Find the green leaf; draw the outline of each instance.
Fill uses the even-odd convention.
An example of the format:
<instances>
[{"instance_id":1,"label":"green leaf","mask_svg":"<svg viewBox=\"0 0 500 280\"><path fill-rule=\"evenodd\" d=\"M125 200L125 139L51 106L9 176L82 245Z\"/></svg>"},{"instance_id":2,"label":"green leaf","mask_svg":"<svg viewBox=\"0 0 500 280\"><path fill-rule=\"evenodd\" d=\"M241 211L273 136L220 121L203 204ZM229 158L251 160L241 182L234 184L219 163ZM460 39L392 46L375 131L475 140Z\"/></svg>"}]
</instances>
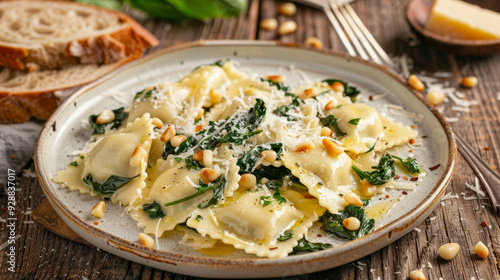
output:
<instances>
[{"instance_id":1,"label":"green leaf","mask_svg":"<svg viewBox=\"0 0 500 280\"><path fill-rule=\"evenodd\" d=\"M80 155L80 159L84 159L84 156L82 155Z\"/></svg>"},{"instance_id":2,"label":"green leaf","mask_svg":"<svg viewBox=\"0 0 500 280\"><path fill-rule=\"evenodd\" d=\"M196 221L201 222L203 219L204 218L200 215L197 215L196 220Z\"/></svg>"},{"instance_id":3,"label":"green leaf","mask_svg":"<svg viewBox=\"0 0 500 280\"><path fill-rule=\"evenodd\" d=\"M71 166L78 167L78 163L76 161L74 161L68 164Z\"/></svg>"},{"instance_id":4,"label":"green leaf","mask_svg":"<svg viewBox=\"0 0 500 280\"><path fill-rule=\"evenodd\" d=\"M394 177L395 173L394 161L390 155L384 154L381 159L377 166L372 166L372 169L376 169L371 172L363 171L357 167L353 165L352 168L358 176L362 179L366 179L370 184L375 185L382 185L386 183L391 177Z\"/></svg>"},{"instance_id":5,"label":"green leaf","mask_svg":"<svg viewBox=\"0 0 500 280\"><path fill-rule=\"evenodd\" d=\"M260 154L264 151L271 150L275 151L277 155L277 159L280 159L283 151L283 143L272 143L270 144L258 145L254 147L247 152L240 158L238 159L237 164L240 168L239 172L240 174L251 173L254 171L257 160L261 157Z\"/></svg>"},{"instance_id":6,"label":"green leaf","mask_svg":"<svg viewBox=\"0 0 500 280\"><path fill-rule=\"evenodd\" d=\"M313 252L327 249L333 247L333 245L328 243L314 243L307 241L304 237L299 240L298 241L298 245L294 247L292 253L290 254L295 254L301 252Z\"/></svg>"},{"instance_id":7,"label":"green leaf","mask_svg":"<svg viewBox=\"0 0 500 280\"><path fill-rule=\"evenodd\" d=\"M291 175L291 171L284 166L276 167L271 165L267 166L262 165L260 169L257 170L257 169L252 172L258 179L265 178L270 179L268 180L275 179L281 179L285 177L286 176Z\"/></svg>"},{"instance_id":8,"label":"green leaf","mask_svg":"<svg viewBox=\"0 0 500 280\"><path fill-rule=\"evenodd\" d=\"M350 124L357 125L360 120L360 118L354 118L356 119L352 119L347 122Z\"/></svg>"},{"instance_id":9,"label":"green leaf","mask_svg":"<svg viewBox=\"0 0 500 280\"><path fill-rule=\"evenodd\" d=\"M419 166L415 158L409 157L408 158L404 160L401 158L397 156L391 155L391 156L399 161L408 172L413 173L420 173L421 171Z\"/></svg>"},{"instance_id":10,"label":"green leaf","mask_svg":"<svg viewBox=\"0 0 500 280\"><path fill-rule=\"evenodd\" d=\"M376 140L376 142L370 147L369 143L368 145L367 143L366 145L369 149L369 150L365 152L365 154L370 152L373 151L379 139L379 136Z\"/></svg>"},{"instance_id":11,"label":"green leaf","mask_svg":"<svg viewBox=\"0 0 500 280\"><path fill-rule=\"evenodd\" d=\"M193 159L193 156L187 156L189 157L185 158L186 165L189 170L201 170L202 168L201 164L197 161Z\"/></svg>"},{"instance_id":12,"label":"green leaf","mask_svg":"<svg viewBox=\"0 0 500 280\"><path fill-rule=\"evenodd\" d=\"M122 6L123 2L124 1L116 0L76 0L76 2L82 3L84 4L98 6L109 9L114 10L120 10Z\"/></svg>"},{"instance_id":13,"label":"green leaf","mask_svg":"<svg viewBox=\"0 0 500 280\"><path fill-rule=\"evenodd\" d=\"M339 127L338 126L337 119L332 115L330 115L324 118L319 117L321 124L328 127L333 130L334 130L337 136L345 136L346 134L345 132L341 131Z\"/></svg>"},{"instance_id":14,"label":"green leaf","mask_svg":"<svg viewBox=\"0 0 500 280\"><path fill-rule=\"evenodd\" d=\"M286 198L282 196L279 189L282 185L282 184L275 180L270 180L266 185L270 190L274 190L273 198L280 204L282 204L286 203Z\"/></svg>"},{"instance_id":15,"label":"green leaf","mask_svg":"<svg viewBox=\"0 0 500 280\"><path fill-rule=\"evenodd\" d=\"M276 239L280 242L282 242L290 239L290 237L291 239L293 235L293 231L294 230L290 229L285 231Z\"/></svg>"},{"instance_id":16,"label":"green leaf","mask_svg":"<svg viewBox=\"0 0 500 280\"><path fill-rule=\"evenodd\" d=\"M327 232L335 235L340 238L353 240L361 237L371 232L375 225L375 219L367 219L364 208L351 204L349 204L344 210L338 214L333 214L327 210L320 220L323 224L323 229ZM353 217L357 218L360 222L360 229L353 231L347 230L343 225L343 221L349 217Z\"/></svg>"},{"instance_id":17,"label":"green leaf","mask_svg":"<svg viewBox=\"0 0 500 280\"><path fill-rule=\"evenodd\" d=\"M224 60L219 60L213 63L213 65L220 66L218 67L223 67L225 63L226 63L231 60L227 59L222 59Z\"/></svg>"},{"instance_id":18,"label":"green leaf","mask_svg":"<svg viewBox=\"0 0 500 280\"><path fill-rule=\"evenodd\" d=\"M188 0L190 1L182 0L166 0L171 4L178 10L190 18L194 18L200 20L204 20L208 18L223 17L232 17L237 16L247 10L247 0Z\"/></svg>"},{"instance_id":19,"label":"green leaf","mask_svg":"<svg viewBox=\"0 0 500 280\"><path fill-rule=\"evenodd\" d=\"M126 112L124 107L120 107L120 108L113 110L112 110L115 115L115 119L111 122L104 124L98 124L96 123L98 115L91 115L89 118L89 123L92 129L92 134L104 134L105 132L105 127L110 124L111 124L111 128L109 129L115 129L119 127L122 123L128 116L128 113Z\"/></svg>"},{"instance_id":20,"label":"green leaf","mask_svg":"<svg viewBox=\"0 0 500 280\"><path fill-rule=\"evenodd\" d=\"M269 205L273 202L272 201L270 196L260 196L260 202L263 206L264 207Z\"/></svg>"},{"instance_id":21,"label":"green leaf","mask_svg":"<svg viewBox=\"0 0 500 280\"><path fill-rule=\"evenodd\" d=\"M152 96L153 90L154 89L144 89L141 91L137 92L134 98L134 100L138 99L143 100L147 99Z\"/></svg>"},{"instance_id":22,"label":"green leaf","mask_svg":"<svg viewBox=\"0 0 500 280\"><path fill-rule=\"evenodd\" d=\"M214 196L208 201L206 205L202 206L202 204L198 205L199 208L205 208L209 206L217 204L220 199L222 198L223 194L223 190L226 184L226 180L224 175L220 175L218 179L210 183L211 184L206 184L200 179L198 188L196 193L192 195L173 201L169 202L164 205L166 207L178 204L195 198L211 190L214 190Z\"/></svg>"},{"instance_id":23,"label":"green leaf","mask_svg":"<svg viewBox=\"0 0 500 280\"><path fill-rule=\"evenodd\" d=\"M165 217L166 214L163 211L160 204L156 203L156 201L152 202L154 203L147 203L143 205L143 210L147 212L147 213L151 219L161 218Z\"/></svg>"},{"instance_id":24,"label":"green leaf","mask_svg":"<svg viewBox=\"0 0 500 280\"><path fill-rule=\"evenodd\" d=\"M333 91L331 90L326 90L322 92L313 97L311 97L315 100L317 100L318 97L322 95L328 94L329 93Z\"/></svg>"},{"instance_id":25,"label":"green leaf","mask_svg":"<svg viewBox=\"0 0 500 280\"><path fill-rule=\"evenodd\" d=\"M82 181L87 185L93 187L93 192L99 195L107 195L105 196L111 195L116 192L116 190L126 184L133 179L139 176L139 175L132 177L126 178L128 177L122 177L111 175L105 182L101 183L93 181L92 175L88 174Z\"/></svg>"},{"instance_id":26,"label":"green leaf","mask_svg":"<svg viewBox=\"0 0 500 280\"><path fill-rule=\"evenodd\" d=\"M166 0L146 0L148 1L140 0L124 0L132 7L136 9L140 10L144 12L150 16L156 18L168 20L177 20L186 19L189 17L180 11Z\"/></svg>"},{"instance_id":27,"label":"green leaf","mask_svg":"<svg viewBox=\"0 0 500 280\"><path fill-rule=\"evenodd\" d=\"M321 82L325 82L329 85L332 85L333 83L338 82L342 83L344 87L344 90L343 95L346 96L350 97L351 101L355 103L356 97L360 94L360 90L355 87L347 85L349 84L341 80L333 79L326 79Z\"/></svg>"},{"instance_id":28,"label":"green leaf","mask_svg":"<svg viewBox=\"0 0 500 280\"><path fill-rule=\"evenodd\" d=\"M274 114L281 117L285 117L288 121L297 121L298 119L290 113L299 110L299 107L293 104L287 104L289 105L284 105L277 108L273 111Z\"/></svg>"}]
</instances>

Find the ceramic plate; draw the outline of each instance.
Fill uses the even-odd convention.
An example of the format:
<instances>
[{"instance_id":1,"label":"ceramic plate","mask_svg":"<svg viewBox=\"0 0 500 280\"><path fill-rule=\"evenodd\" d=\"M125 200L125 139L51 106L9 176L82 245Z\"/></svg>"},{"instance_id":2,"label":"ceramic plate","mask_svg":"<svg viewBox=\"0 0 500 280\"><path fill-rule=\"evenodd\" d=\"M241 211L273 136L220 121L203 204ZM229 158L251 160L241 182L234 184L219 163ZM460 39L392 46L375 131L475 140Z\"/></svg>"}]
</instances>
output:
<instances>
[{"instance_id":1,"label":"ceramic plate","mask_svg":"<svg viewBox=\"0 0 500 280\"><path fill-rule=\"evenodd\" d=\"M237 41L201 41L195 43L169 48L121 68L104 78L78 91L57 110L44 126L37 144L35 157L37 173L43 189L50 202L61 218L78 234L92 244L111 253L139 263L177 273L196 276L233 278L264 277L276 277L309 273L334 267L353 261L371 253L393 242L417 226L429 215L439 202L451 177L455 164L456 148L452 132L442 116L427 105L420 95L413 93L398 76L384 67L346 56L279 45L273 42ZM427 173L416 190L403 195L401 190L391 190L386 193L392 199L401 200L387 213L382 209L387 207L390 200L376 198L375 205L379 203L378 211L384 213L376 218L376 228L371 234L351 242L346 242L324 235L318 238L314 228L308 237L311 241L332 243L334 247L328 250L291 256L280 259L263 259L238 251L213 252L210 256L203 254L179 243L181 234L169 234L167 238L159 238L158 249L148 249L138 244L137 235L141 230L119 205L107 203L105 216L96 226L89 210L98 202L97 198L64 189L50 180L58 171L65 168L72 158L86 148L86 144L92 132L82 124L92 114L96 114L106 108L114 108L130 104L135 93L146 86L175 81L199 65L212 63L223 58L230 58L239 63L241 69L263 76L281 74L286 76L287 83L296 86L331 77L339 78L354 84L362 90L360 98L388 116L407 125L414 124L425 144L414 154ZM369 95L377 96L385 93L385 97L369 102ZM405 110L396 110L386 104L401 106ZM430 171L428 167L441 165L436 171ZM411 149L405 145L399 148L405 150Z\"/></svg>"}]
</instances>

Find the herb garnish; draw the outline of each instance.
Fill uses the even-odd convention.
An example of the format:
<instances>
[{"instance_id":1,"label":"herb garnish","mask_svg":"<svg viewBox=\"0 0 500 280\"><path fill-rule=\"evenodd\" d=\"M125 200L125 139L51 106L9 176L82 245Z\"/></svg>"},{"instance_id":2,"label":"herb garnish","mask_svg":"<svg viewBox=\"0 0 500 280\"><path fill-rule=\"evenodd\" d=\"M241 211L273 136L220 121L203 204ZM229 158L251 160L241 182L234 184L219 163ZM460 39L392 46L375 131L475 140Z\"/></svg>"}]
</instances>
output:
<instances>
[{"instance_id":1,"label":"herb garnish","mask_svg":"<svg viewBox=\"0 0 500 280\"><path fill-rule=\"evenodd\" d=\"M96 123L98 115L91 115L89 118L89 122L90 126L92 129L92 134L104 134L105 132L105 128L107 125L112 124L111 129L115 129L119 127L122 123L128 116L129 114L126 112L124 107L123 107L113 110L112 110L115 115L115 117L113 121L108 123L102 124L98 124Z\"/></svg>"},{"instance_id":2,"label":"herb garnish","mask_svg":"<svg viewBox=\"0 0 500 280\"><path fill-rule=\"evenodd\" d=\"M260 202L263 206L264 207L265 207L272 203L271 197L269 196L260 196Z\"/></svg>"},{"instance_id":3,"label":"herb garnish","mask_svg":"<svg viewBox=\"0 0 500 280\"><path fill-rule=\"evenodd\" d=\"M377 138L374 144L370 147L370 146L367 142L366 146L370 149L369 150L365 152L365 154L370 152L373 151L379 139L380 138Z\"/></svg>"},{"instance_id":4,"label":"herb garnish","mask_svg":"<svg viewBox=\"0 0 500 280\"><path fill-rule=\"evenodd\" d=\"M78 167L78 163L76 161L74 161L68 164L71 166Z\"/></svg>"},{"instance_id":5,"label":"herb garnish","mask_svg":"<svg viewBox=\"0 0 500 280\"><path fill-rule=\"evenodd\" d=\"M381 159L377 166L372 166L372 169L376 169L371 172L363 171L357 167L353 165L352 168L358 176L362 179L366 179L370 184L375 185L382 185L386 183L389 179L395 175L394 159L388 154L384 154Z\"/></svg>"},{"instance_id":6,"label":"herb garnish","mask_svg":"<svg viewBox=\"0 0 500 280\"><path fill-rule=\"evenodd\" d=\"M277 155L277 159L280 159L283 151L283 143L272 143L268 144L258 145L254 147L247 152L240 158L238 159L237 164L240 168L239 173L241 174L250 173L254 171L257 160L261 157L260 155L263 151L270 150L275 151Z\"/></svg>"},{"instance_id":7,"label":"herb garnish","mask_svg":"<svg viewBox=\"0 0 500 280\"><path fill-rule=\"evenodd\" d=\"M255 130L263 120L266 113L266 109L264 101L260 99L256 99L256 105L247 112L236 114L233 118L229 118L216 122L210 121L207 129L202 130L187 138L179 147L175 148L168 143L165 144L165 151L162 158L166 158L170 154L178 155L188 151L190 149L198 147L202 150L212 149L219 143L233 143L237 145L241 145L249 138L254 135L259 134L261 130Z\"/></svg>"},{"instance_id":8,"label":"herb garnish","mask_svg":"<svg viewBox=\"0 0 500 280\"><path fill-rule=\"evenodd\" d=\"M193 156L189 156L185 158L186 165L189 170L201 170L202 168L201 164L197 161L193 159Z\"/></svg>"},{"instance_id":9,"label":"herb garnish","mask_svg":"<svg viewBox=\"0 0 500 280\"><path fill-rule=\"evenodd\" d=\"M196 220L196 221L201 222L203 219L204 218L200 215L197 215Z\"/></svg>"},{"instance_id":10,"label":"herb garnish","mask_svg":"<svg viewBox=\"0 0 500 280\"><path fill-rule=\"evenodd\" d=\"M165 217L166 214L163 211L160 205L155 201L152 203L147 203L143 205L143 210L147 212L147 213L151 219L161 218Z\"/></svg>"},{"instance_id":11,"label":"herb garnish","mask_svg":"<svg viewBox=\"0 0 500 280\"><path fill-rule=\"evenodd\" d=\"M333 130L334 130L337 136L345 136L346 134L345 132L341 131L339 127L338 126L337 119L332 115L328 115L328 116L324 118L318 117L320 120L321 124L328 127Z\"/></svg>"},{"instance_id":12,"label":"herb garnish","mask_svg":"<svg viewBox=\"0 0 500 280\"><path fill-rule=\"evenodd\" d=\"M320 220L323 224L323 228L326 232L331 233L335 235L340 238L353 240L361 237L371 232L374 227L375 223L375 219L368 219L366 216L365 211L362 207L350 204L343 209L345 210L337 214L333 214L327 210ZM347 230L343 225L343 221L349 217L353 217L357 218L360 222L360 229L353 231Z\"/></svg>"},{"instance_id":13,"label":"herb garnish","mask_svg":"<svg viewBox=\"0 0 500 280\"><path fill-rule=\"evenodd\" d=\"M134 95L134 100L138 99L143 100L148 99L152 94L154 89L144 89L141 91L137 92L135 96Z\"/></svg>"},{"instance_id":14,"label":"herb garnish","mask_svg":"<svg viewBox=\"0 0 500 280\"><path fill-rule=\"evenodd\" d=\"M282 242L290 239L290 237L291 239L293 235L293 231L294 230L290 229L285 231L276 239L280 242Z\"/></svg>"},{"instance_id":15,"label":"herb garnish","mask_svg":"<svg viewBox=\"0 0 500 280\"><path fill-rule=\"evenodd\" d=\"M213 189L213 196L205 205L199 204L198 208L202 209L214 205L216 205L223 196L224 187L226 183L226 178L222 173L218 179L206 185L200 178L199 182L199 186L197 189L197 193L171 202L166 203L164 206L170 206L174 205L190 200L199 196Z\"/></svg>"},{"instance_id":16,"label":"herb garnish","mask_svg":"<svg viewBox=\"0 0 500 280\"><path fill-rule=\"evenodd\" d=\"M344 87L344 90L343 95L346 96L350 97L350 98L352 102L355 102L357 95L358 95L360 94L360 90L355 87L347 85L349 84L345 82L344 81L335 79L327 79L322 81L322 82L326 82L328 85L332 85L333 83L338 82L342 83Z\"/></svg>"},{"instance_id":17,"label":"herb garnish","mask_svg":"<svg viewBox=\"0 0 500 280\"><path fill-rule=\"evenodd\" d=\"M273 180L271 180L267 183L266 184L267 188L271 190L274 190L273 198L280 204L282 204L286 203L286 198L282 196L279 190L279 188L283 185L278 182L279 181Z\"/></svg>"},{"instance_id":18,"label":"herb garnish","mask_svg":"<svg viewBox=\"0 0 500 280\"><path fill-rule=\"evenodd\" d=\"M404 160L398 156L390 155L394 158L400 161L401 164L405 167L408 172L413 173L420 173L420 168L415 158L409 157L408 158Z\"/></svg>"},{"instance_id":19,"label":"herb garnish","mask_svg":"<svg viewBox=\"0 0 500 280\"><path fill-rule=\"evenodd\" d=\"M128 177L122 177L111 175L105 182L101 183L94 181L91 174L88 174L82 181L87 185L93 187L93 192L99 195L111 195L116 192L116 190L124 185L133 179L139 176L139 175L132 177L126 178Z\"/></svg>"},{"instance_id":20,"label":"herb garnish","mask_svg":"<svg viewBox=\"0 0 500 280\"><path fill-rule=\"evenodd\" d=\"M328 243L314 243L307 241L304 237L299 240L298 241L298 245L294 247L292 253L290 254L295 254L301 252L313 252L322 250L327 249L333 247L333 245Z\"/></svg>"},{"instance_id":21,"label":"herb garnish","mask_svg":"<svg viewBox=\"0 0 500 280\"><path fill-rule=\"evenodd\" d=\"M352 119L348 121L348 123L354 125L358 125L358 121L359 122L361 118L354 118L356 119Z\"/></svg>"},{"instance_id":22,"label":"herb garnish","mask_svg":"<svg viewBox=\"0 0 500 280\"><path fill-rule=\"evenodd\" d=\"M226 63L230 60L226 58L227 59L219 60L213 63L213 65L221 67L223 67L225 63Z\"/></svg>"}]
</instances>

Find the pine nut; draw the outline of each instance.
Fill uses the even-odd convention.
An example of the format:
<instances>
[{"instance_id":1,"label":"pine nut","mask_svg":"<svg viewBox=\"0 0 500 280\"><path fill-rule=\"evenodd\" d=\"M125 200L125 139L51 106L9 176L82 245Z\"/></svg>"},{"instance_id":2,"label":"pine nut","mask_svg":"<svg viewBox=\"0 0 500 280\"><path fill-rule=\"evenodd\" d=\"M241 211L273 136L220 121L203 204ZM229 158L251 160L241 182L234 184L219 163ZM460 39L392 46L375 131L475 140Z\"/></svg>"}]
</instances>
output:
<instances>
[{"instance_id":1,"label":"pine nut","mask_svg":"<svg viewBox=\"0 0 500 280\"><path fill-rule=\"evenodd\" d=\"M304 45L307 47L315 48L317 49L321 49L323 48L323 44L321 40L315 37L309 37L305 40Z\"/></svg>"},{"instance_id":2,"label":"pine nut","mask_svg":"<svg viewBox=\"0 0 500 280\"><path fill-rule=\"evenodd\" d=\"M172 137L170 141L170 143L173 147L177 147L181 145L187 138L183 135L177 135L173 137Z\"/></svg>"},{"instance_id":3,"label":"pine nut","mask_svg":"<svg viewBox=\"0 0 500 280\"><path fill-rule=\"evenodd\" d=\"M269 162L272 162L276 160L277 158L277 153L273 150L268 150L261 152L260 155L263 159Z\"/></svg>"},{"instance_id":4,"label":"pine nut","mask_svg":"<svg viewBox=\"0 0 500 280\"><path fill-rule=\"evenodd\" d=\"M213 165L213 154L212 150L204 150L203 153L203 164L205 167L209 167Z\"/></svg>"},{"instance_id":5,"label":"pine nut","mask_svg":"<svg viewBox=\"0 0 500 280\"><path fill-rule=\"evenodd\" d=\"M409 276L411 280L426 280L426 278L422 270L413 270L415 271L411 271Z\"/></svg>"},{"instance_id":6,"label":"pine nut","mask_svg":"<svg viewBox=\"0 0 500 280\"><path fill-rule=\"evenodd\" d=\"M374 195L377 191L377 187L373 185L372 185L365 179L363 179L362 184L362 194L367 197L370 197Z\"/></svg>"},{"instance_id":7,"label":"pine nut","mask_svg":"<svg viewBox=\"0 0 500 280\"><path fill-rule=\"evenodd\" d=\"M445 97L444 93L440 91L433 90L428 93L426 97L430 104L434 105L435 106L440 104L444 101Z\"/></svg>"},{"instance_id":8,"label":"pine nut","mask_svg":"<svg viewBox=\"0 0 500 280\"><path fill-rule=\"evenodd\" d=\"M278 11L281 14L287 16L292 16L296 14L297 8L295 4L290 2L288 2L279 6Z\"/></svg>"},{"instance_id":9,"label":"pine nut","mask_svg":"<svg viewBox=\"0 0 500 280\"><path fill-rule=\"evenodd\" d=\"M455 243L449 243L442 245L439 249L439 254L442 258L446 260L450 260L454 258L457 254L458 253L460 248L459 244Z\"/></svg>"},{"instance_id":10,"label":"pine nut","mask_svg":"<svg viewBox=\"0 0 500 280\"><path fill-rule=\"evenodd\" d=\"M300 144L295 147L295 152L306 152L314 149L315 147L313 143L309 141Z\"/></svg>"},{"instance_id":11,"label":"pine nut","mask_svg":"<svg viewBox=\"0 0 500 280\"><path fill-rule=\"evenodd\" d=\"M163 122L158 118L154 117L153 119L152 117L152 124L156 126L154 127L161 128L163 127Z\"/></svg>"},{"instance_id":12,"label":"pine nut","mask_svg":"<svg viewBox=\"0 0 500 280\"><path fill-rule=\"evenodd\" d=\"M474 250L475 254L481 258L485 258L488 257L489 253L489 251L485 244L484 244L480 241L475 245Z\"/></svg>"},{"instance_id":13,"label":"pine nut","mask_svg":"<svg viewBox=\"0 0 500 280\"><path fill-rule=\"evenodd\" d=\"M269 179L264 177L264 178L261 179L261 184L267 184L269 181Z\"/></svg>"},{"instance_id":14,"label":"pine nut","mask_svg":"<svg viewBox=\"0 0 500 280\"><path fill-rule=\"evenodd\" d=\"M139 242L144 246L148 248L153 248L154 246L154 239L150 236L144 233L139 233L138 236Z\"/></svg>"},{"instance_id":15,"label":"pine nut","mask_svg":"<svg viewBox=\"0 0 500 280\"><path fill-rule=\"evenodd\" d=\"M176 131L174 126L170 125L166 129L161 136L161 141L165 143L169 141L170 141L170 139L176 135Z\"/></svg>"},{"instance_id":16,"label":"pine nut","mask_svg":"<svg viewBox=\"0 0 500 280\"><path fill-rule=\"evenodd\" d=\"M203 182L207 184L216 180L220 175L219 171L215 170L211 168L204 168L200 171L200 175L199 175Z\"/></svg>"},{"instance_id":17,"label":"pine nut","mask_svg":"<svg viewBox=\"0 0 500 280\"><path fill-rule=\"evenodd\" d=\"M198 132L202 130L203 129L203 125L197 125L195 128L195 132Z\"/></svg>"},{"instance_id":18,"label":"pine nut","mask_svg":"<svg viewBox=\"0 0 500 280\"><path fill-rule=\"evenodd\" d=\"M408 82L411 87L418 91L423 91L425 88L424 84L421 81L417 76L413 74L414 75L410 75L409 79L408 77Z\"/></svg>"},{"instance_id":19,"label":"pine nut","mask_svg":"<svg viewBox=\"0 0 500 280\"><path fill-rule=\"evenodd\" d=\"M329 137L333 135L333 132L330 128L326 127L322 127L321 134L322 137Z\"/></svg>"},{"instance_id":20,"label":"pine nut","mask_svg":"<svg viewBox=\"0 0 500 280\"><path fill-rule=\"evenodd\" d=\"M245 189L251 189L256 186L257 182L256 176L250 173L248 173L241 175L239 182L239 186Z\"/></svg>"},{"instance_id":21,"label":"pine nut","mask_svg":"<svg viewBox=\"0 0 500 280\"><path fill-rule=\"evenodd\" d=\"M218 104L222 101L223 97L222 93L218 92L220 91L216 91L212 89L210 91L210 95L211 103L214 104Z\"/></svg>"},{"instance_id":22,"label":"pine nut","mask_svg":"<svg viewBox=\"0 0 500 280\"><path fill-rule=\"evenodd\" d=\"M352 231L358 230L360 227L360 221L355 217L350 217L348 218L343 220L343 224L346 229Z\"/></svg>"},{"instance_id":23,"label":"pine nut","mask_svg":"<svg viewBox=\"0 0 500 280\"><path fill-rule=\"evenodd\" d=\"M310 88L305 90L304 91L304 92L302 96L301 97L302 100L309 98L315 97L317 94L317 90L314 88Z\"/></svg>"},{"instance_id":24,"label":"pine nut","mask_svg":"<svg viewBox=\"0 0 500 280\"><path fill-rule=\"evenodd\" d=\"M345 90L345 89L344 85L340 82L334 82L330 87L336 92L344 92Z\"/></svg>"},{"instance_id":25,"label":"pine nut","mask_svg":"<svg viewBox=\"0 0 500 280\"><path fill-rule=\"evenodd\" d=\"M95 205L91 210L90 212L94 217L98 218L102 218L104 214L105 210L105 202L103 201L101 201Z\"/></svg>"},{"instance_id":26,"label":"pine nut","mask_svg":"<svg viewBox=\"0 0 500 280\"><path fill-rule=\"evenodd\" d=\"M324 146L329 155L336 157L343 153L344 152L344 148L330 139L326 138L325 137L322 141L322 143Z\"/></svg>"},{"instance_id":27,"label":"pine nut","mask_svg":"<svg viewBox=\"0 0 500 280\"><path fill-rule=\"evenodd\" d=\"M194 154L193 155L193 159L196 161L202 161L203 159L204 150L201 151Z\"/></svg>"},{"instance_id":28,"label":"pine nut","mask_svg":"<svg viewBox=\"0 0 500 280\"><path fill-rule=\"evenodd\" d=\"M324 110L327 111L331 109L336 108L338 104L337 100L333 99L334 100L331 100L325 105Z\"/></svg>"},{"instance_id":29,"label":"pine nut","mask_svg":"<svg viewBox=\"0 0 500 280\"><path fill-rule=\"evenodd\" d=\"M274 82L275 83L284 82L284 76L280 75L269 75L271 76L266 76L266 80L270 80Z\"/></svg>"},{"instance_id":30,"label":"pine nut","mask_svg":"<svg viewBox=\"0 0 500 280\"><path fill-rule=\"evenodd\" d=\"M357 206L363 206L363 202L361 200L356 194L352 193L349 193L344 196L344 199L347 203L356 205Z\"/></svg>"},{"instance_id":31,"label":"pine nut","mask_svg":"<svg viewBox=\"0 0 500 280\"><path fill-rule=\"evenodd\" d=\"M477 86L478 82L478 81L477 77L473 76L467 76L469 77L464 77L461 81L461 85L465 87L472 88Z\"/></svg>"},{"instance_id":32,"label":"pine nut","mask_svg":"<svg viewBox=\"0 0 500 280\"><path fill-rule=\"evenodd\" d=\"M200 108L197 112L197 114L195 118L195 120L198 120L204 115L205 111L204 109Z\"/></svg>"},{"instance_id":33,"label":"pine nut","mask_svg":"<svg viewBox=\"0 0 500 280\"><path fill-rule=\"evenodd\" d=\"M266 30L274 30L277 28L278 24L277 20L274 18L269 18L262 20L260 23L260 28Z\"/></svg>"},{"instance_id":34,"label":"pine nut","mask_svg":"<svg viewBox=\"0 0 500 280\"><path fill-rule=\"evenodd\" d=\"M108 109L105 109L104 111L100 113L96 120L96 123L99 124L105 124L114 121L115 117L115 116L114 112Z\"/></svg>"},{"instance_id":35,"label":"pine nut","mask_svg":"<svg viewBox=\"0 0 500 280\"><path fill-rule=\"evenodd\" d=\"M135 149L130 159L129 163L131 167L138 167L141 162L142 157L146 152L140 143Z\"/></svg>"},{"instance_id":36,"label":"pine nut","mask_svg":"<svg viewBox=\"0 0 500 280\"><path fill-rule=\"evenodd\" d=\"M297 29L297 25L293 20L289 20L284 22L279 26L278 30L278 34L281 35L286 35L295 32Z\"/></svg>"}]
</instances>

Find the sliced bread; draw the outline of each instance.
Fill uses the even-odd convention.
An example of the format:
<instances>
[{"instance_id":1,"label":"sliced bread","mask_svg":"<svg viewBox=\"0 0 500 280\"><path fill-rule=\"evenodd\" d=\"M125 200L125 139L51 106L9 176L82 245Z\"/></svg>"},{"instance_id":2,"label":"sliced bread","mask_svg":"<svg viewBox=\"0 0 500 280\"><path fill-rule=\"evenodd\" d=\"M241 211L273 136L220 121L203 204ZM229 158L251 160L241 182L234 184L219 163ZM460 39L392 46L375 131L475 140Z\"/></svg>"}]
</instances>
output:
<instances>
[{"instance_id":1,"label":"sliced bread","mask_svg":"<svg viewBox=\"0 0 500 280\"><path fill-rule=\"evenodd\" d=\"M0 66L32 71L54 69L60 69L66 65L91 64L111 64L129 57L140 57L144 49L150 46L156 46L159 42L155 37L131 18L122 13L93 6L64 1L31 1L18 0L14 1L0 1L0 55Z\"/></svg>"},{"instance_id":2,"label":"sliced bread","mask_svg":"<svg viewBox=\"0 0 500 280\"><path fill-rule=\"evenodd\" d=\"M101 65L90 64L84 65L69 65L60 70L50 70L27 72L10 68L4 68L0 70L0 123L28 122L31 116L45 121L52 114L64 98L67 97L67 93L72 93L80 86L93 81L107 74L132 58L131 57L111 64Z\"/></svg>"}]
</instances>

